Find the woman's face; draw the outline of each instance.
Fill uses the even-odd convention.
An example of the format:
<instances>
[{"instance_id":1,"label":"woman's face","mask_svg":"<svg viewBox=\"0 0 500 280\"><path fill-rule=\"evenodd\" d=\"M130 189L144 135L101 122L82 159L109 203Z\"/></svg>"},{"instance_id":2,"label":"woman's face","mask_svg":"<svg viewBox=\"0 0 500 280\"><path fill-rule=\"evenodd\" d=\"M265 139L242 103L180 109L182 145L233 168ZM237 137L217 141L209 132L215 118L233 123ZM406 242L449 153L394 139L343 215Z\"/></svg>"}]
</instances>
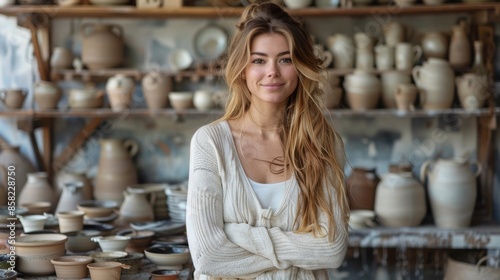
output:
<instances>
[{"instance_id":1,"label":"woman's face","mask_svg":"<svg viewBox=\"0 0 500 280\"><path fill-rule=\"evenodd\" d=\"M298 83L298 76L291 59L290 49L286 37L278 33L270 33L260 35L254 38L251 44L251 54L250 59L244 71L243 77L251 94L251 102L254 104L262 102L265 103L281 104L286 103L286 101L295 90Z\"/></svg>"}]
</instances>

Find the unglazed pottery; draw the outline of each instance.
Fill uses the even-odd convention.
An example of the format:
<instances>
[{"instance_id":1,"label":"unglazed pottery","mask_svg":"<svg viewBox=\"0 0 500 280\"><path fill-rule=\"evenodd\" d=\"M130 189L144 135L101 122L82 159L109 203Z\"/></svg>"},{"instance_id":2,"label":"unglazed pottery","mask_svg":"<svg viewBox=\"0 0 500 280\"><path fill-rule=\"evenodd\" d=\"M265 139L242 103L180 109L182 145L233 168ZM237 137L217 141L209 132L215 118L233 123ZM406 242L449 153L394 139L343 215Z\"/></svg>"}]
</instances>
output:
<instances>
[{"instance_id":1,"label":"unglazed pottery","mask_svg":"<svg viewBox=\"0 0 500 280\"><path fill-rule=\"evenodd\" d=\"M128 187L124 194L125 199L120 207L120 219L122 223L127 224L137 222L154 221L154 214L153 209L151 205L152 201L148 201L147 197L147 192L139 188L132 188Z\"/></svg>"},{"instance_id":2,"label":"unglazed pottery","mask_svg":"<svg viewBox=\"0 0 500 280\"><path fill-rule=\"evenodd\" d=\"M373 74L365 70L360 69L356 69L353 74L346 75L346 77L343 85L346 93L347 101L352 110L363 110L372 109L376 108L379 101L380 95L380 82L378 78Z\"/></svg>"},{"instance_id":3,"label":"unglazed pottery","mask_svg":"<svg viewBox=\"0 0 500 280\"><path fill-rule=\"evenodd\" d=\"M424 32L421 42L423 53L426 58L434 58L447 59L449 43L448 44L448 39L442 32L436 31L429 31L425 33Z\"/></svg>"},{"instance_id":4,"label":"unglazed pottery","mask_svg":"<svg viewBox=\"0 0 500 280\"><path fill-rule=\"evenodd\" d=\"M125 229L117 233L118 236L128 236L131 238L129 243L125 250L127 252L131 252L142 253L145 249L149 247L155 235L155 232L147 230L138 231L130 229Z\"/></svg>"},{"instance_id":5,"label":"unglazed pottery","mask_svg":"<svg viewBox=\"0 0 500 280\"><path fill-rule=\"evenodd\" d=\"M124 140L113 138L109 138L100 140L101 147L98 166L98 171L95 182L94 197L98 200L110 200L121 204L124 198L123 193L129 185L137 184L137 170L131 158L138 152L138 144L132 140Z\"/></svg>"},{"instance_id":6,"label":"unglazed pottery","mask_svg":"<svg viewBox=\"0 0 500 280\"><path fill-rule=\"evenodd\" d=\"M50 261L54 266L56 273L57 278L62 279L78 279L87 278L89 273L86 265L92 262L94 258L87 256L81 256L74 255L70 256L64 256L55 258Z\"/></svg>"},{"instance_id":7,"label":"unglazed pottery","mask_svg":"<svg viewBox=\"0 0 500 280\"><path fill-rule=\"evenodd\" d=\"M65 182L64 185L63 190L56 208L56 212L61 212L77 210L77 206L79 202L85 200L83 192L84 183L80 182Z\"/></svg>"},{"instance_id":8,"label":"unglazed pottery","mask_svg":"<svg viewBox=\"0 0 500 280\"><path fill-rule=\"evenodd\" d=\"M490 96L488 78L474 73L468 73L463 75L456 78L457 93L459 98L460 103L463 108L467 110L474 110L483 107L486 101Z\"/></svg>"},{"instance_id":9,"label":"unglazed pottery","mask_svg":"<svg viewBox=\"0 0 500 280\"><path fill-rule=\"evenodd\" d=\"M91 263L87 265L89 269L92 280L120 280L121 273L122 269L127 269L130 267L127 265L125 265L118 262L101 262L99 263Z\"/></svg>"},{"instance_id":10,"label":"unglazed pottery","mask_svg":"<svg viewBox=\"0 0 500 280\"><path fill-rule=\"evenodd\" d=\"M27 90L23 89L4 89L0 90L0 100L7 109L18 109L22 107L26 96L27 94Z\"/></svg>"},{"instance_id":11,"label":"unglazed pottery","mask_svg":"<svg viewBox=\"0 0 500 280\"><path fill-rule=\"evenodd\" d=\"M90 239L93 237L98 237L101 233L96 230L83 230L75 232L68 232L64 234L68 237L65 248L69 251L75 253L80 253L92 251L97 248L97 244Z\"/></svg>"},{"instance_id":12,"label":"unglazed pottery","mask_svg":"<svg viewBox=\"0 0 500 280\"><path fill-rule=\"evenodd\" d=\"M397 109L401 111L405 111L414 110L416 106L414 106L418 91L417 87L414 84L408 83L397 84L396 89L394 95Z\"/></svg>"},{"instance_id":13,"label":"unglazed pottery","mask_svg":"<svg viewBox=\"0 0 500 280\"><path fill-rule=\"evenodd\" d=\"M98 69L118 67L122 64L124 55L124 47L123 30L121 26L113 24L96 24L88 23L82 25L81 29L82 45L82 62L90 69Z\"/></svg>"},{"instance_id":14,"label":"unglazed pottery","mask_svg":"<svg viewBox=\"0 0 500 280\"><path fill-rule=\"evenodd\" d=\"M172 107L177 110L181 110L188 109L193 107L193 104L194 92L186 91L184 92L170 92L169 96L169 100Z\"/></svg>"},{"instance_id":15,"label":"unglazed pottery","mask_svg":"<svg viewBox=\"0 0 500 280\"><path fill-rule=\"evenodd\" d=\"M189 261L190 255L188 246L182 245L168 245L166 246L154 246L149 248L144 251L146 256L150 261L154 263L160 268L167 268L171 269L180 268Z\"/></svg>"},{"instance_id":16,"label":"unglazed pottery","mask_svg":"<svg viewBox=\"0 0 500 280\"><path fill-rule=\"evenodd\" d=\"M172 89L172 81L171 77L162 74L158 72L152 71L145 75L142 81L142 90L146 100L147 106L150 109L159 109L167 107L168 103L168 95Z\"/></svg>"},{"instance_id":17,"label":"unglazed pottery","mask_svg":"<svg viewBox=\"0 0 500 280\"><path fill-rule=\"evenodd\" d=\"M454 25L452 29L452 33L449 46L448 59L452 67L461 68L469 67L471 63L471 43L465 30L464 26L460 25Z\"/></svg>"},{"instance_id":18,"label":"unglazed pottery","mask_svg":"<svg viewBox=\"0 0 500 280\"><path fill-rule=\"evenodd\" d=\"M419 90L420 96L420 102L423 109L447 109L451 107L454 98L455 84L455 74L449 63L445 60L436 58L430 58L421 66L416 66L413 68L412 75Z\"/></svg>"},{"instance_id":19,"label":"unglazed pottery","mask_svg":"<svg viewBox=\"0 0 500 280\"><path fill-rule=\"evenodd\" d=\"M198 90L194 92L193 103L194 107L200 111L205 111L211 109L215 107L215 103L212 92L207 90Z\"/></svg>"},{"instance_id":20,"label":"unglazed pottery","mask_svg":"<svg viewBox=\"0 0 500 280\"><path fill-rule=\"evenodd\" d=\"M21 204L21 207L28 209L28 213L26 213L30 215L39 214L43 214L46 212L50 212L52 207L52 204L49 202L45 202L39 201L41 202L35 202L25 203Z\"/></svg>"},{"instance_id":21,"label":"unglazed pottery","mask_svg":"<svg viewBox=\"0 0 500 280\"><path fill-rule=\"evenodd\" d=\"M349 189L348 194L350 209L374 210L375 195L376 189L378 184L380 180L376 174L375 169L357 168L353 168L351 174L347 177L346 181L346 185Z\"/></svg>"},{"instance_id":22,"label":"unglazed pottery","mask_svg":"<svg viewBox=\"0 0 500 280\"><path fill-rule=\"evenodd\" d=\"M108 236L104 237L100 236L101 237L93 237L91 238L93 241L98 243L101 248L102 251L105 252L121 251L124 252L131 238L130 236Z\"/></svg>"},{"instance_id":23,"label":"unglazed pottery","mask_svg":"<svg viewBox=\"0 0 500 280\"><path fill-rule=\"evenodd\" d=\"M375 48L375 64L377 69L380 70L386 70L393 69L394 67L395 54L395 50L393 46L387 45L377 45Z\"/></svg>"},{"instance_id":24,"label":"unglazed pottery","mask_svg":"<svg viewBox=\"0 0 500 280\"><path fill-rule=\"evenodd\" d=\"M375 198L375 211L378 220L382 225L390 227L407 227L418 226L422 221L425 215L426 211L425 193L423 185L413 177L412 172L407 172L393 173L389 172L381 176L382 178L377 186Z\"/></svg>"},{"instance_id":25,"label":"unglazed pottery","mask_svg":"<svg viewBox=\"0 0 500 280\"><path fill-rule=\"evenodd\" d=\"M39 110L48 110L57 108L58 103L63 95L57 85L51 82L43 81L38 81L34 87L34 99L37 105Z\"/></svg>"},{"instance_id":26,"label":"unglazed pottery","mask_svg":"<svg viewBox=\"0 0 500 280\"><path fill-rule=\"evenodd\" d=\"M64 211L60 212L57 212L56 214L58 218L59 222L59 231L62 233L73 232L77 232L83 230L83 222L84 214L86 214L82 211Z\"/></svg>"},{"instance_id":27,"label":"unglazed pottery","mask_svg":"<svg viewBox=\"0 0 500 280\"><path fill-rule=\"evenodd\" d=\"M52 53L50 63L52 69L68 69L72 67L72 64L74 57L71 51L71 50L61 47L55 47Z\"/></svg>"},{"instance_id":28,"label":"unglazed pottery","mask_svg":"<svg viewBox=\"0 0 500 280\"><path fill-rule=\"evenodd\" d=\"M399 84L407 84L411 82L411 78L409 74L399 71L388 71L381 74L382 103L384 107L392 109L396 108L395 95L396 89Z\"/></svg>"},{"instance_id":29,"label":"unglazed pottery","mask_svg":"<svg viewBox=\"0 0 500 280\"><path fill-rule=\"evenodd\" d=\"M468 162L463 160L445 159L440 158L436 160L428 160L423 163L421 167L421 182L428 178L428 187L429 199L432 210L435 223L439 228L461 228L468 227L470 224L476 200L477 191L476 188L476 177L481 173L481 166L479 162ZM475 172L470 171L472 165L476 165Z\"/></svg>"},{"instance_id":30,"label":"unglazed pottery","mask_svg":"<svg viewBox=\"0 0 500 280\"><path fill-rule=\"evenodd\" d=\"M40 231L44 229L45 223L47 219L47 217L43 215L28 215L26 216L18 216L18 217L20 221L23 226L23 231L26 233L34 232L36 231Z\"/></svg>"},{"instance_id":31,"label":"unglazed pottery","mask_svg":"<svg viewBox=\"0 0 500 280\"><path fill-rule=\"evenodd\" d=\"M118 207L118 203L110 200L106 201L90 200L85 200L87 201L82 201L77 205L77 209L81 211L85 212L85 216L89 218L104 217L111 215Z\"/></svg>"},{"instance_id":32,"label":"unglazed pottery","mask_svg":"<svg viewBox=\"0 0 500 280\"><path fill-rule=\"evenodd\" d=\"M53 186L49 185L48 176L46 172L35 172L33 173L28 173L27 176L28 179L26 183L23 187L19 195L18 203L21 204L44 201L45 202L50 202L54 206L57 202L57 196Z\"/></svg>"},{"instance_id":33,"label":"unglazed pottery","mask_svg":"<svg viewBox=\"0 0 500 280\"><path fill-rule=\"evenodd\" d=\"M409 43L405 42L400 42L395 47L395 55L394 53L395 68L398 70L411 70L415 63L419 61L422 55L422 48L418 45L413 45Z\"/></svg>"},{"instance_id":34,"label":"unglazed pottery","mask_svg":"<svg viewBox=\"0 0 500 280\"><path fill-rule=\"evenodd\" d=\"M344 34L338 33L339 34L332 35L327 38L327 43L328 49L333 53L334 68L339 69L352 69L354 66L354 55L355 51L354 44L352 38Z\"/></svg>"},{"instance_id":35,"label":"unglazed pottery","mask_svg":"<svg viewBox=\"0 0 500 280\"><path fill-rule=\"evenodd\" d=\"M56 177L57 185L57 191L60 195L64 189L66 183L71 182L80 182L83 184L82 191L84 200L91 200L93 197L93 187L91 182L89 178L87 177L85 172L73 171L67 170L63 170L58 173Z\"/></svg>"},{"instance_id":36,"label":"unglazed pottery","mask_svg":"<svg viewBox=\"0 0 500 280\"><path fill-rule=\"evenodd\" d=\"M35 234L33 235L28 235L17 237L15 245L16 253L18 259L16 266L17 271L29 275L42 276L55 274L55 269L51 262L53 258L62 257L65 253L65 242L67 241L67 237L62 234Z\"/></svg>"},{"instance_id":37,"label":"unglazed pottery","mask_svg":"<svg viewBox=\"0 0 500 280\"><path fill-rule=\"evenodd\" d=\"M123 110L131 107L132 103L132 96L134 92L135 86L135 82L130 78L121 74L117 74L110 78L109 78L106 84L106 90L108 97L112 110L117 111Z\"/></svg>"},{"instance_id":38,"label":"unglazed pottery","mask_svg":"<svg viewBox=\"0 0 500 280\"><path fill-rule=\"evenodd\" d=\"M87 87L81 89L77 88L71 89L69 92L68 101L70 108L75 109L95 108L99 108L103 106L104 98L104 91L93 87Z\"/></svg>"}]
</instances>

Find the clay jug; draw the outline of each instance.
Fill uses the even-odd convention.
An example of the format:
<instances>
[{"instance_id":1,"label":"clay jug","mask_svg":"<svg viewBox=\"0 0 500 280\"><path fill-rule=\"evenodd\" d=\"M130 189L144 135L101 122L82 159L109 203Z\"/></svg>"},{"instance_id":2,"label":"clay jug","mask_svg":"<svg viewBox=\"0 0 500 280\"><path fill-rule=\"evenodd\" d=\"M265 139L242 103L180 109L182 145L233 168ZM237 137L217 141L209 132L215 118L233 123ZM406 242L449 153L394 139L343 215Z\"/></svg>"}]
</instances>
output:
<instances>
[{"instance_id":1,"label":"clay jug","mask_svg":"<svg viewBox=\"0 0 500 280\"><path fill-rule=\"evenodd\" d=\"M112 24L96 24L88 23L82 25L81 29L82 43L82 62L90 69L100 69L117 67L121 65L123 61L124 49L123 30L121 26Z\"/></svg>"},{"instance_id":2,"label":"clay jug","mask_svg":"<svg viewBox=\"0 0 500 280\"><path fill-rule=\"evenodd\" d=\"M110 78L109 78L106 84L106 90L111 107L113 111L118 111L126 109L131 107L132 101L132 96L134 92L135 86L134 81L130 78L122 74L117 74Z\"/></svg>"},{"instance_id":3,"label":"clay jug","mask_svg":"<svg viewBox=\"0 0 500 280\"><path fill-rule=\"evenodd\" d=\"M376 174L375 169L357 168L353 168L352 172L346 180L346 185L349 189L348 193L350 209L355 209L374 210L375 195L377 186L380 180Z\"/></svg>"},{"instance_id":4,"label":"clay jug","mask_svg":"<svg viewBox=\"0 0 500 280\"><path fill-rule=\"evenodd\" d=\"M354 43L352 39L346 35L341 33L327 37L327 44L328 48L333 55L334 68L339 69L352 69L354 65Z\"/></svg>"},{"instance_id":5,"label":"clay jug","mask_svg":"<svg viewBox=\"0 0 500 280\"><path fill-rule=\"evenodd\" d=\"M0 102L2 102L7 109L18 109L22 107L25 99L27 95L27 90L25 89L3 89L5 90L0 90Z\"/></svg>"},{"instance_id":6,"label":"clay jug","mask_svg":"<svg viewBox=\"0 0 500 280\"><path fill-rule=\"evenodd\" d=\"M51 82L43 81L39 81L35 84L34 91L34 99L40 110L48 110L57 108L58 103L62 96L61 90L59 89L57 85Z\"/></svg>"},{"instance_id":7,"label":"clay jug","mask_svg":"<svg viewBox=\"0 0 500 280\"><path fill-rule=\"evenodd\" d=\"M421 180L423 183L427 176L428 182L428 187L429 199L435 223L437 227L454 229L468 227L470 224L475 204L477 192L476 185L476 177L481 173L481 166L479 162L471 162L461 159L439 159L435 160L426 160L421 167ZM471 166L476 164L476 172L471 172Z\"/></svg>"},{"instance_id":8,"label":"clay jug","mask_svg":"<svg viewBox=\"0 0 500 280\"><path fill-rule=\"evenodd\" d=\"M431 31L424 33L422 38L421 43L423 53L426 58L436 58L447 59L448 49L449 44L447 37L443 33L436 31Z\"/></svg>"},{"instance_id":9,"label":"clay jug","mask_svg":"<svg viewBox=\"0 0 500 280\"><path fill-rule=\"evenodd\" d=\"M172 80L169 76L163 75L158 72L149 72L142 80L142 89L147 105L148 109L159 109L167 107L168 103L168 95L172 88Z\"/></svg>"},{"instance_id":10,"label":"clay jug","mask_svg":"<svg viewBox=\"0 0 500 280\"><path fill-rule=\"evenodd\" d=\"M127 140L123 141L119 139L109 138L111 139L102 139L100 142L101 147L98 166L98 171L95 182L94 197L98 200L111 200L121 204L124 198L123 193L126 189L129 186L137 183L137 171L131 158L138 152L138 144L132 140Z\"/></svg>"},{"instance_id":11,"label":"clay jug","mask_svg":"<svg viewBox=\"0 0 500 280\"><path fill-rule=\"evenodd\" d=\"M28 178L26 183L23 187L19 195L18 202L19 205L36 202L50 202L54 207L57 202L57 197L56 193L54 189L50 184L48 180L48 176L46 172L35 172L33 173L28 173L26 178Z\"/></svg>"},{"instance_id":12,"label":"clay jug","mask_svg":"<svg viewBox=\"0 0 500 280\"><path fill-rule=\"evenodd\" d=\"M483 107L486 101L489 97L490 93L488 89L488 78L474 73L468 73L458 77L456 79L457 92L461 106L467 110L474 110Z\"/></svg>"},{"instance_id":13,"label":"clay jug","mask_svg":"<svg viewBox=\"0 0 500 280\"><path fill-rule=\"evenodd\" d=\"M63 188L62 193L59 199L58 206L57 204L56 212L65 212L78 210L77 207L78 203L84 200L83 190L84 184L81 182L65 182Z\"/></svg>"},{"instance_id":14,"label":"clay jug","mask_svg":"<svg viewBox=\"0 0 500 280\"><path fill-rule=\"evenodd\" d=\"M394 227L405 227L418 226L422 221L426 212L425 191L423 185L413 177L412 172L402 172L394 173L390 172L381 176L382 178L376 188L375 203L375 212L380 223L385 226Z\"/></svg>"},{"instance_id":15,"label":"clay jug","mask_svg":"<svg viewBox=\"0 0 500 280\"><path fill-rule=\"evenodd\" d=\"M57 193L60 194L63 192L66 183L73 182L79 182L83 183L82 192L84 200L93 200L93 187L90 179L86 176L85 172L67 171L62 171L58 173L56 178L57 182Z\"/></svg>"},{"instance_id":16,"label":"clay jug","mask_svg":"<svg viewBox=\"0 0 500 280\"><path fill-rule=\"evenodd\" d=\"M15 192L17 198L25 184L27 180L27 174L37 171L31 163L25 156L20 153L18 146L13 146L6 144L0 145L1 150L0 155L0 165L1 165L8 169L10 165L15 167L16 179L16 188Z\"/></svg>"},{"instance_id":17,"label":"clay jug","mask_svg":"<svg viewBox=\"0 0 500 280\"><path fill-rule=\"evenodd\" d=\"M345 80L343 84L346 93L347 101L352 110L362 110L373 109L377 107L380 96L380 82L378 78L373 74L365 70L360 69L356 69L353 74L346 75Z\"/></svg>"},{"instance_id":18,"label":"clay jug","mask_svg":"<svg viewBox=\"0 0 500 280\"><path fill-rule=\"evenodd\" d=\"M125 224L136 222L154 221L154 212L152 206L152 201L148 201L147 197L148 193L144 190L140 188L134 188L130 187L123 193L125 198L120 208L120 221Z\"/></svg>"},{"instance_id":19,"label":"clay jug","mask_svg":"<svg viewBox=\"0 0 500 280\"><path fill-rule=\"evenodd\" d=\"M421 66L415 66L412 71L412 75L419 90L421 106L425 109L446 109L450 108L453 102L455 87L455 74L449 63L445 60L436 58L430 58Z\"/></svg>"},{"instance_id":20,"label":"clay jug","mask_svg":"<svg viewBox=\"0 0 500 280\"><path fill-rule=\"evenodd\" d=\"M448 61L449 60L451 66L458 68L462 68L469 67L471 63L471 43L468 37L464 26L460 25L454 25L452 31L450 42L449 49Z\"/></svg>"}]
</instances>

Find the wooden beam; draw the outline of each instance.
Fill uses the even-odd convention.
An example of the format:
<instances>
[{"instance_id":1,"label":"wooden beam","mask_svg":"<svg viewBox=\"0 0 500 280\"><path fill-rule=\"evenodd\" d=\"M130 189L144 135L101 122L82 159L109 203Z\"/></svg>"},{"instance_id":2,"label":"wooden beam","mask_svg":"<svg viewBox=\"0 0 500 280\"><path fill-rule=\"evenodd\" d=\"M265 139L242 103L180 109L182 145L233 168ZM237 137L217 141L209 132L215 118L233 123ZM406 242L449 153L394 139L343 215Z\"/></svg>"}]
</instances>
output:
<instances>
[{"instance_id":1,"label":"wooden beam","mask_svg":"<svg viewBox=\"0 0 500 280\"><path fill-rule=\"evenodd\" d=\"M87 140L93 133L94 130L98 128L104 118L92 118L80 132L80 133L75 136L69 144L63 151L55 160L53 166L54 172L58 172L63 168L65 164L71 160L78 150Z\"/></svg>"},{"instance_id":2,"label":"wooden beam","mask_svg":"<svg viewBox=\"0 0 500 280\"><path fill-rule=\"evenodd\" d=\"M47 173L48 174L49 182L52 182L53 176L53 171L51 167L52 160L53 142L53 125L54 119L43 119L43 126L41 127L42 131L42 135L43 141L42 139L43 147L43 163Z\"/></svg>"},{"instance_id":3,"label":"wooden beam","mask_svg":"<svg viewBox=\"0 0 500 280\"><path fill-rule=\"evenodd\" d=\"M36 163L39 171L47 171L47 166L44 164L42 156L36 140L35 134L34 133L35 129L42 126L42 124L40 120L28 119L19 119L17 122L18 129L25 131L28 134L31 146L32 149L35 156Z\"/></svg>"}]
</instances>

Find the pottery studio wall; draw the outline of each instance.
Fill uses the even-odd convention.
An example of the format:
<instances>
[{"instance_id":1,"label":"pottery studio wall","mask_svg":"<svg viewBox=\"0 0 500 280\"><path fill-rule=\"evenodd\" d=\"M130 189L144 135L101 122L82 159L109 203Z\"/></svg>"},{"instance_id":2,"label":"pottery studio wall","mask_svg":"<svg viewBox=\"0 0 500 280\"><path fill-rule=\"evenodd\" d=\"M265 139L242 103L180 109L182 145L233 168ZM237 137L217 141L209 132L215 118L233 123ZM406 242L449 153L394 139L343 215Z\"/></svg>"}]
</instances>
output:
<instances>
[{"instance_id":1,"label":"pottery studio wall","mask_svg":"<svg viewBox=\"0 0 500 280\"><path fill-rule=\"evenodd\" d=\"M346 170L349 175L351 167L374 167L380 175L386 172L389 164L404 161L412 162L414 171L417 175L421 164L428 159L440 157L452 157L468 153L474 156L476 152L476 119L462 115L452 117L414 118L387 116L375 117L333 117L332 121L344 139L349 165ZM140 149L134 160L138 170L140 182L177 182L187 180L189 145L190 138L198 127L215 119L217 115L201 116L189 116L180 121L168 117L156 118L129 117L125 114L117 118L105 120L88 141L64 168L75 170L86 170L90 176L96 175L99 152L99 139L111 137L134 139L139 143ZM223 27L228 33L232 31L235 21L231 19L175 19L171 20L81 19L59 19L54 22L53 45L71 48L76 55L81 51L80 27L86 22L115 23L123 26L126 43L126 66L149 70L160 68L169 70L167 58L169 52L176 48L186 48L195 56L192 44L196 32L211 22ZM328 36L338 32L349 34L362 30L378 37L382 25L389 20L399 20L413 31L410 41L417 43L421 32L432 30L449 31L460 15L446 16L408 16L397 18L375 16L360 18L327 18L307 19L308 26L319 43L325 43ZM25 87L31 90L37 75L33 58L30 54L29 33L17 27L14 18L0 17L0 87ZM74 135L82 129L86 120L79 118L56 119L55 134L55 155L59 154L66 146ZM22 145L21 152L34 159L25 133L17 131L14 119L0 118L0 135L10 143ZM223 81L216 80L193 83L187 80L175 84L175 90L205 88L224 89ZM496 173L495 186L495 206L496 218L500 217L500 173ZM134 107L146 107L139 85L135 90ZM495 152L498 167L500 159L500 144L496 143ZM65 91L75 85L71 82L60 84ZM170 148L168 154L160 148L160 141ZM66 107L64 99L59 106ZM25 105L32 103L28 99Z\"/></svg>"}]
</instances>

